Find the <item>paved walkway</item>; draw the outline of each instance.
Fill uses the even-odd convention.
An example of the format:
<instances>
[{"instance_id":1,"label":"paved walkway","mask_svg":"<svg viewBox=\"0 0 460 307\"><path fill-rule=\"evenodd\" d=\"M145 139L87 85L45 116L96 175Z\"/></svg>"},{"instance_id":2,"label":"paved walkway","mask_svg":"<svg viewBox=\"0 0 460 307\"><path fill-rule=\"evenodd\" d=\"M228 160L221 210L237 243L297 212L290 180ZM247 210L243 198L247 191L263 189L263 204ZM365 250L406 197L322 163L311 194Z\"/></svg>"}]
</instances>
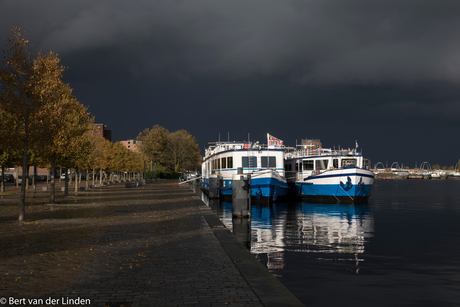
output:
<instances>
[{"instance_id":1,"label":"paved walkway","mask_svg":"<svg viewBox=\"0 0 460 307\"><path fill-rule=\"evenodd\" d=\"M157 181L144 187L128 188L121 184L111 185L67 197L58 197L59 204L48 204L49 192L37 191L27 193L26 222L18 224L17 194L0 195L0 305L11 306L225 306L303 306L300 302L262 265L249 252L187 186L180 186L174 181Z\"/></svg>"}]
</instances>

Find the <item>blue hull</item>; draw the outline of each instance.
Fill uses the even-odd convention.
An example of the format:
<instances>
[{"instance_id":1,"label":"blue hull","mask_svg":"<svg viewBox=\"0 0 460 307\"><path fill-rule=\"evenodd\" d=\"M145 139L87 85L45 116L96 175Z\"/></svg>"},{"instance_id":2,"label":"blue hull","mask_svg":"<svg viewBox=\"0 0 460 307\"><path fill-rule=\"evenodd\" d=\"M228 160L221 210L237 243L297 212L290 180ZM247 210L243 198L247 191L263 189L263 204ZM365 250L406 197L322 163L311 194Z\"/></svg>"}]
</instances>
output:
<instances>
[{"instance_id":1,"label":"blue hull","mask_svg":"<svg viewBox=\"0 0 460 307\"><path fill-rule=\"evenodd\" d=\"M258 199L267 198L274 200L287 195L289 190L287 183L271 178L260 178L256 179L251 179L251 197ZM232 180L226 179L221 183L220 194L223 197L232 197ZM202 183L202 187L206 190L210 189L209 188L209 181L205 178Z\"/></svg>"},{"instance_id":2,"label":"blue hull","mask_svg":"<svg viewBox=\"0 0 460 307\"><path fill-rule=\"evenodd\" d=\"M322 184L312 184L296 183L296 189L298 194L309 196L326 196L349 197L356 197L371 196L372 185L366 185L359 187L356 185L352 187L347 192L338 184L334 185L328 184L320 185Z\"/></svg>"},{"instance_id":3,"label":"blue hull","mask_svg":"<svg viewBox=\"0 0 460 307\"><path fill-rule=\"evenodd\" d=\"M372 172L366 170L354 168L347 168L349 169L327 171L323 173L304 178L295 182L292 187L295 194L300 196L307 201L325 201L354 203L357 202L366 202L371 195L371 192L374 180L374 176Z\"/></svg>"}]
</instances>

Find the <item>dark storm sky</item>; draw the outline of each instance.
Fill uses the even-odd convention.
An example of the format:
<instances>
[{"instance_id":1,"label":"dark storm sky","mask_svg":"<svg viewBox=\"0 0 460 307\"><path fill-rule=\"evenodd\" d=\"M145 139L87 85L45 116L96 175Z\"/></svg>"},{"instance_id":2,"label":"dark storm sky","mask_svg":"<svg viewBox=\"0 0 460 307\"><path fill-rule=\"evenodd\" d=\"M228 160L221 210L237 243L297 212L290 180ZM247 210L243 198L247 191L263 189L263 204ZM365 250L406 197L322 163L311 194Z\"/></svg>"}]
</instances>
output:
<instances>
[{"instance_id":1,"label":"dark storm sky","mask_svg":"<svg viewBox=\"0 0 460 307\"><path fill-rule=\"evenodd\" d=\"M292 147L303 138L320 138L324 147L353 147L356 139L365 155L373 161L390 165L395 161L412 167L425 161L432 164L455 165L460 157L459 129L460 125L460 1L388 0L282 0L174 0L170 1L140 0L135 1L103 0L1 0L0 5L0 37L3 43L13 26L22 27L37 51L53 51L58 53L68 68L64 78L74 89L78 99L87 106L98 122L106 124L112 131L113 141L134 138L145 128L159 124L172 131L184 128L197 138L202 151L207 142L220 139L247 140L249 132L251 139L266 142L266 133L271 133Z\"/></svg>"}]
</instances>

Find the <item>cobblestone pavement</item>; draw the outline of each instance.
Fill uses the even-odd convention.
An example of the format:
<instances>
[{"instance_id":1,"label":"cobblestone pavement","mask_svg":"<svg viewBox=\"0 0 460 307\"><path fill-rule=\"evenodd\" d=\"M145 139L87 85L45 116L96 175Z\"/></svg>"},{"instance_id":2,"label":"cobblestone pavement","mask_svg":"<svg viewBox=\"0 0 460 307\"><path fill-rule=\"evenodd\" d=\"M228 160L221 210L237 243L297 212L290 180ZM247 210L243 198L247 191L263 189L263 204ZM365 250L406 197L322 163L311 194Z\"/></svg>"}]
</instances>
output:
<instances>
[{"instance_id":1,"label":"cobblestone pavement","mask_svg":"<svg viewBox=\"0 0 460 307\"><path fill-rule=\"evenodd\" d=\"M243 251L231 234L189 188L170 181L157 181L143 187L127 188L122 184L111 185L72 195L66 198L58 197L58 204L48 204L49 192L38 191L27 194L26 219L25 223L18 223L17 194L0 195L0 304L6 306L190 306L264 306L301 305L268 271L264 272L247 250Z\"/></svg>"}]
</instances>

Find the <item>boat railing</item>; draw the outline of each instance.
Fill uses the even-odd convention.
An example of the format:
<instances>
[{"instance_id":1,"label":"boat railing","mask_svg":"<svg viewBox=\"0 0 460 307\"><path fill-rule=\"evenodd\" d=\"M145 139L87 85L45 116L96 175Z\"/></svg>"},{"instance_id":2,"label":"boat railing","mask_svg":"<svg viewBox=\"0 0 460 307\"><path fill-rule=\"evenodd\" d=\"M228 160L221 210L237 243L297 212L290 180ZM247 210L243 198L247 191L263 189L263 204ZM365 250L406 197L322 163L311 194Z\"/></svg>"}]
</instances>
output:
<instances>
[{"instance_id":1,"label":"boat railing","mask_svg":"<svg viewBox=\"0 0 460 307\"><path fill-rule=\"evenodd\" d=\"M308 157L313 156L355 156L362 154L356 150L358 149L337 149L323 148L317 147L319 148L309 147L301 144L302 147L294 150L286 151L285 157L288 158Z\"/></svg>"},{"instance_id":2,"label":"boat railing","mask_svg":"<svg viewBox=\"0 0 460 307\"><path fill-rule=\"evenodd\" d=\"M211 144L206 151L205 158L223 151L240 150L246 149L251 150L255 150L276 149L283 149L285 146L277 145L272 145L268 146L268 144L256 142L216 142Z\"/></svg>"}]
</instances>

